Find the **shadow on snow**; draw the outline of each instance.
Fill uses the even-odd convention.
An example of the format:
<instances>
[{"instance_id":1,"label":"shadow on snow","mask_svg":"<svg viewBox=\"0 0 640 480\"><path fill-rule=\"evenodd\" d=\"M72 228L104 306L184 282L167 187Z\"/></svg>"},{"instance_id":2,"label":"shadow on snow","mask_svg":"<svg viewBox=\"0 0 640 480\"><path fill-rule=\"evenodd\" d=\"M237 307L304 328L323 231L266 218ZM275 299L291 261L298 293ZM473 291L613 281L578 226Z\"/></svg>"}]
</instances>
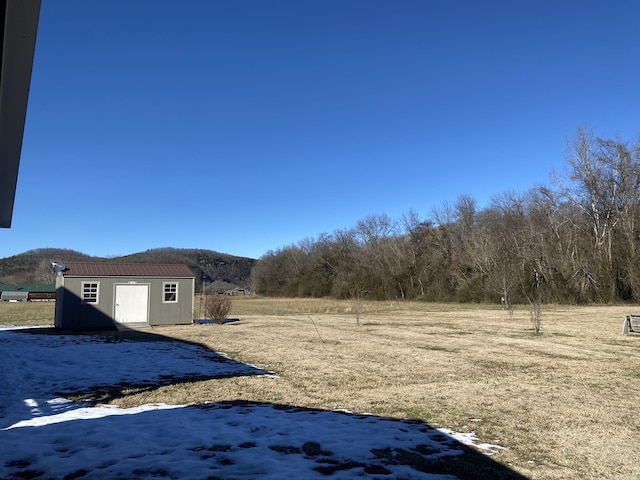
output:
<instances>
[{"instance_id":1,"label":"shadow on snow","mask_svg":"<svg viewBox=\"0 0 640 480\"><path fill-rule=\"evenodd\" d=\"M525 477L422 421L398 419L248 401L230 401L183 407L167 406L132 412L111 407L102 416L83 419L86 403L50 402L51 394L106 402L139 391L147 391L166 385L245 375L269 375L268 371L232 360L202 345L144 332L93 332L89 334L67 334L50 329L12 330L10 335L20 335L22 354L30 357L25 373L41 364L45 379L32 394L26 390L18 393L29 396L31 403L17 397L0 397L6 400L23 401L30 413L8 416L5 421L60 416L61 420L30 424L29 420L16 423L0 432L1 443L10 447L0 449L0 473L3 478L36 478L40 476L59 478L116 478L143 477L248 479L257 478L395 478L525 479Z\"/></svg>"}]
</instances>

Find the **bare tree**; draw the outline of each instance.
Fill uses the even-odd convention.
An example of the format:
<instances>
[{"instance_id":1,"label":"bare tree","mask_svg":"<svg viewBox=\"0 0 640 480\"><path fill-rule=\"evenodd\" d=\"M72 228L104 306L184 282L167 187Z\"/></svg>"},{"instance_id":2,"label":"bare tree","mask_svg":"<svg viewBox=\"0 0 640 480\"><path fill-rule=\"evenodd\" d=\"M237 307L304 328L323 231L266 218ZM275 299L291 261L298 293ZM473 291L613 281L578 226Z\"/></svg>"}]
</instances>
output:
<instances>
[{"instance_id":1,"label":"bare tree","mask_svg":"<svg viewBox=\"0 0 640 480\"><path fill-rule=\"evenodd\" d=\"M523 238L526 231L527 218L525 212L523 196L512 192L492 197L489 207L479 215L479 236L483 241L478 247L478 256L483 256L475 262L482 265L487 271L487 287L499 297L505 309L512 313L514 301L524 301L520 289L523 272L523 260L521 250L526 243Z\"/></svg>"},{"instance_id":2,"label":"bare tree","mask_svg":"<svg viewBox=\"0 0 640 480\"><path fill-rule=\"evenodd\" d=\"M640 296L640 278L637 272L638 254L636 245L638 233L637 223L640 215L640 147L637 143L630 146L621 140L605 140L595 137L590 129L579 129L575 140L570 144L567 159L569 166L568 178L573 183L568 191L568 197L583 213L588 222L589 228L585 230L591 239L592 262L584 270L597 280L599 285L606 288L605 298L609 300L617 298L630 299Z\"/></svg>"},{"instance_id":3,"label":"bare tree","mask_svg":"<svg viewBox=\"0 0 640 480\"><path fill-rule=\"evenodd\" d=\"M351 298L351 308L356 320L357 325L360 326L360 319L362 314L363 308L363 293L359 291L354 291Z\"/></svg>"},{"instance_id":4,"label":"bare tree","mask_svg":"<svg viewBox=\"0 0 640 480\"><path fill-rule=\"evenodd\" d=\"M542 332L542 310L543 302L542 287L546 280L543 274L537 270L532 271L532 293L529 299L531 310L531 319L534 332L537 335Z\"/></svg>"},{"instance_id":5,"label":"bare tree","mask_svg":"<svg viewBox=\"0 0 640 480\"><path fill-rule=\"evenodd\" d=\"M55 283L56 275L52 268L52 260L48 259L44 259L39 261L36 272L37 281L38 280L48 284L52 284Z\"/></svg>"},{"instance_id":6,"label":"bare tree","mask_svg":"<svg viewBox=\"0 0 640 480\"><path fill-rule=\"evenodd\" d=\"M589 221L589 230L592 241L591 248L594 264L598 271L598 276L610 280L608 298L615 297L615 285L612 280L613 260L613 231L618 219L615 203L616 192L612 178L610 165L605 156L600 154L598 141L594 138L592 130L580 128L574 141L570 144L567 159L570 169L567 177L573 182L573 187L569 192L569 197L576 206L581 209L585 216Z\"/></svg>"},{"instance_id":7,"label":"bare tree","mask_svg":"<svg viewBox=\"0 0 640 480\"><path fill-rule=\"evenodd\" d=\"M415 211L411 210L406 214L402 216L402 221L405 231L405 241L407 272L407 280L412 292L412 298L425 298L425 285L427 281L428 260L429 231L433 228L433 224L428 221L420 219L419 215Z\"/></svg>"}]
</instances>

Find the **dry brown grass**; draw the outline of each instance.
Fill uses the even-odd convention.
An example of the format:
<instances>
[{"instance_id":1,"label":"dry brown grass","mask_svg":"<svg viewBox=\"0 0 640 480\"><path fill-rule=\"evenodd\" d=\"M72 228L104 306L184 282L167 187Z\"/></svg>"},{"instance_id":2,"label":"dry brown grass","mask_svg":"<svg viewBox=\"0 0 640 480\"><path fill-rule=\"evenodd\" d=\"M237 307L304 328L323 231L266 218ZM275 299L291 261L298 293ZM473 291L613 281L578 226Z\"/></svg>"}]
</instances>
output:
<instances>
[{"instance_id":1,"label":"dry brown grass","mask_svg":"<svg viewBox=\"0 0 640 480\"><path fill-rule=\"evenodd\" d=\"M54 325L54 320L55 302L0 302L0 325Z\"/></svg>"},{"instance_id":2,"label":"dry brown grass","mask_svg":"<svg viewBox=\"0 0 640 480\"><path fill-rule=\"evenodd\" d=\"M201 343L243 361L277 372L278 378L240 378L220 379L160 388L152 392L133 393L117 402L125 407L153 401L180 403L242 399L332 409L344 409L386 416L419 418L435 426L449 427L457 431L475 431L481 441L500 444L509 448L493 458L534 479L600 478L640 479L640 419L636 401L640 396L640 336L621 336L623 316L636 310L628 306L599 306L583 307L545 306L543 310L543 335L533 335L528 308L516 309L514 317L494 306L382 302L364 303L360 326L356 325L350 301L235 298L231 314L242 321L223 325L200 325L156 328L153 333Z\"/></svg>"}]
</instances>

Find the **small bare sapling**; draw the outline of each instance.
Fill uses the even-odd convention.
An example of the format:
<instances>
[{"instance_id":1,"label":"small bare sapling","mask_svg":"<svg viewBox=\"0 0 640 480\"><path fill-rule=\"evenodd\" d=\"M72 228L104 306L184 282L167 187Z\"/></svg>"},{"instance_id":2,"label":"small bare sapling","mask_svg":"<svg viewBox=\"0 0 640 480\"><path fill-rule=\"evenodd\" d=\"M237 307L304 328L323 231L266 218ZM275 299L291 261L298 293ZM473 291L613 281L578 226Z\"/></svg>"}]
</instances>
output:
<instances>
[{"instance_id":1,"label":"small bare sapling","mask_svg":"<svg viewBox=\"0 0 640 480\"><path fill-rule=\"evenodd\" d=\"M219 294L212 294L207 297L205 307L207 316L213 319L214 323L218 324L222 324L230 312L232 303L230 296Z\"/></svg>"}]
</instances>

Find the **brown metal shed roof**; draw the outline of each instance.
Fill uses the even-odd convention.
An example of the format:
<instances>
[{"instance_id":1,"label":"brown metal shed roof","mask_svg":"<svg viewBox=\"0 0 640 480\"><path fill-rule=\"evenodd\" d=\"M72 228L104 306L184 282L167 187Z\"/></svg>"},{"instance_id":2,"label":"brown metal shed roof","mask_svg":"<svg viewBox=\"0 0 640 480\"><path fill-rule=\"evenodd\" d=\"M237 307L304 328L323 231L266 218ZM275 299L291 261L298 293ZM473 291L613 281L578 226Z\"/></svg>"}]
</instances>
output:
<instances>
[{"instance_id":1,"label":"brown metal shed roof","mask_svg":"<svg viewBox=\"0 0 640 480\"><path fill-rule=\"evenodd\" d=\"M135 264L102 263L96 262L65 262L66 269L62 272L65 277L154 277L177 278L192 278L195 276L185 264L145 264L141 263Z\"/></svg>"}]
</instances>

